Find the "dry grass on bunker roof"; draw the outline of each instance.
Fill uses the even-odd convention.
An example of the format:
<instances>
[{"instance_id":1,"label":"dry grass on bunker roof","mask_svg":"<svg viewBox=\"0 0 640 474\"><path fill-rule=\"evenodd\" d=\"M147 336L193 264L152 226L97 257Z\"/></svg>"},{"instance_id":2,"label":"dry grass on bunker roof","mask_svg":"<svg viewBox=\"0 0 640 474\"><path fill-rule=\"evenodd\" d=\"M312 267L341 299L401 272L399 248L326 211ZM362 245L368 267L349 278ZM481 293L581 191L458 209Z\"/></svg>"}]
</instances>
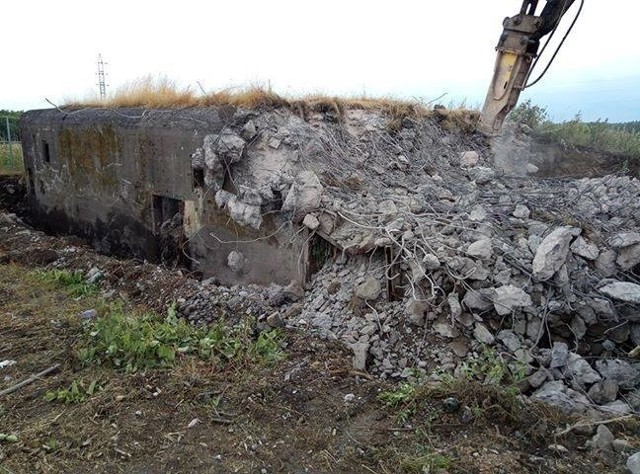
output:
<instances>
[{"instance_id":1,"label":"dry grass on bunker roof","mask_svg":"<svg viewBox=\"0 0 640 474\"><path fill-rule=\"evenodd\" d=\"M132 107L167 108L208 107L231 106L253 109L260 108L287 108L305 114L311 112L327 112L341 115L347 110L377 110L392 117L405 117L426 118L433 114L431 107L416 101L405 100L392 97L336 97L319 94L312 94L296 98L281 96L268 87L253 85L210 92L199 91L189 86L180 86L174 81L165 77L147 76L120 87L105 100L94 98L83 100L68 100L65 107L82 107L119 108ZM467 110L460 109L459 113L467 113ZM449 113L456 113L452 109Z\"/></svg>"}]
</instances>

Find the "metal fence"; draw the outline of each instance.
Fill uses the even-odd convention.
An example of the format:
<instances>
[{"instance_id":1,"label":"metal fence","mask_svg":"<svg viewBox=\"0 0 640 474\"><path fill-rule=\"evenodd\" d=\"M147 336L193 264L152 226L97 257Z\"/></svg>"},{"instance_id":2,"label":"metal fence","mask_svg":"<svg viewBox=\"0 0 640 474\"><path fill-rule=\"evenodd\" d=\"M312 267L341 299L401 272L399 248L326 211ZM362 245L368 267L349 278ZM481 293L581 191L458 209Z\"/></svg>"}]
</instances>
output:
<instances>
[{"instance_id":1,"label":"metal fence","mask_svg":"<svg viewBox=\"0 0 640 474\"><path fill-rule=\"evenodd\" d=\"M9 117L0 117L0 129L3 131L0 134L0 172L7 172L11 173L16 172L21 172L23 169L23 158L21 142L18 140L17 130L12 129Z\"/></svg>"}]
</instances>

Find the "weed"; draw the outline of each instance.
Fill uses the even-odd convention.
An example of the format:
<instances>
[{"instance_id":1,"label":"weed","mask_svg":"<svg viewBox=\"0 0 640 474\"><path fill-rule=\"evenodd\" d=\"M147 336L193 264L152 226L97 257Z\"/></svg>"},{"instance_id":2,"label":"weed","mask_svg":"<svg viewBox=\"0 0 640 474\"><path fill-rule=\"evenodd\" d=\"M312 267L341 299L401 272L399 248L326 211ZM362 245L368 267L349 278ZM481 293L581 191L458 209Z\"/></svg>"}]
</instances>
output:
<instances>
[{"instance_id":1,"label":"weed","mask_svg":"<svg viewBox=\"0 0 640 474\"><path fill-rule=\"evenodd\" d=\"M263 332L255 339L249 321L232 328L217 324L209 328L196 327L177 317L175 307L171 306L164 320L153 313L138 314L125 314L120 308L112 308L107 316L96 320L90 326L87 340L79 353L79 357L84 363L106 364L131 372L153 368L167 368L173 365L177 357L192 354L206 360L216 360L224 363L232 361L238 363L248 362L268 363L280 360L284 355L281 346L282 335L277 331Z\"/></svg>"},{"instance_id":2,"label":"weed","mask_svg":"<svg viewBox=\"0 0 640 474\"><path fill-rule=\"evenodd\" d=\"M86 282L81 271L72 272L65 270L54 269L52 270L37 271L38 277L43 281L56 283L66 287L69 289L71 296L76 297L94 295L98 293L99 289L96 285Z\"/></svg>"},{"instance_id":3,"label":"weed","mask_svg":"<svg viewBox=\"0 0 640 474\"><path fill-rule=\"evenodd\" d=\"M442 454L433 451L429 448L419 445L413 448L413 453L405 454L400 460L400 466L405 472L414 473L433 473L452 468L452 462L451 458Z\"/></svg>"},{"instance_id":4,"label":"weed","mask_svg":"<svg viewBox=\"0 0 640 474\"><path fill-rule=\"evenodd\" d=\"M45 394L44 399L50 402L61 402L67 404L81 403L89 399L96 393L102 389L97 380L93 380L86 389L82 382L73 381L71 385L68 389L59 389L55 391L50 391Z\"/></svg>"},{"instance_id":5,"label":"weed","mask_svg":"<svg viewBox=\"0 0 640 474\"><path fill-rule=\"evenodd\" d=\"M378 395L378 399L384 402L387 407L397 407L398 405L407 403L415 396L417 389L416 385L409 383L402 383L394 390L384 391Z\"/></svg>"},{"instance_id":6,"label":"weed","mask_svg":"<svg viewBox=\"0 0 640 474\"><path fill-rule=\"evenodd\" d=\"M54 437L50 437L47 441L47 442L42 445L43 449L48 452L53 452L57 451L60 447L60 443Z\"/></svg>"}]
</instances>

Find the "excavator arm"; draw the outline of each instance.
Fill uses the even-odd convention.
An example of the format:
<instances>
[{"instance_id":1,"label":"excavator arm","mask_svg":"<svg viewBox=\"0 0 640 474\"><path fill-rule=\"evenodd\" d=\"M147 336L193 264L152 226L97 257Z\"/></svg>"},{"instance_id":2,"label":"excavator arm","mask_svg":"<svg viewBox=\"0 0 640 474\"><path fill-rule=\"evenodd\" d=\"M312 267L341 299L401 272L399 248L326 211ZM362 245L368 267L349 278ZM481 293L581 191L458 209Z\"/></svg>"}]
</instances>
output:
<instances>
[{"instance_id":1,"label":"excavator arm","mask_svg":"<svg viewBox=\"0 0 640 474\"><path fill-rule=\"evenodd\" d=\"M575 0L548 0L539 16L535 14L539 0L524 0L519 14L504 20L503 24L504 30L496 48L498 52L493 76L481 114L478 130L487 135L494 135L499 133L505 118L515 106L529 76L534 58L537 56L541 38L554 31L563 16Z\"/></svg>"}]
</instances>

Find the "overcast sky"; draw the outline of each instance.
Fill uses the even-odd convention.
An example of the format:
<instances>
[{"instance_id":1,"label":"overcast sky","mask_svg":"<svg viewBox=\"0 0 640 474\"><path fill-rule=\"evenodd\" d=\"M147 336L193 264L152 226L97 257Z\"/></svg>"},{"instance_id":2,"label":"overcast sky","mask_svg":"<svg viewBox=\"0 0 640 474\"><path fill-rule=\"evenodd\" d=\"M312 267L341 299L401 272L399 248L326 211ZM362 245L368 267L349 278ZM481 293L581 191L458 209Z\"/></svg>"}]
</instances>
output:
<instances>
[{"instance_id":1,"label":"overcast sky","mask_svg":"<svg viewBox=\"0 0 640 474\"><path fill-rule=\"evenodd\" d=\"M494 67L494 47L501 32L503 18L519 12L520 0L397 0L393 1L357 0L290 1L286 0L164 1L16 0L2 3L0 25L4 45L0 86L0 108L23 109L48 107L45 97L59 104L67 98L81 98L96 92L96 60L99 52L107 62L109 90L147 74L166 75L184 85L196 86L197 80L209 90L252 83L270 84L275 91L284 94L319 92L330 94L409 97L428 101L445 94L440 103L481 106ZM640 120L640 42L635 39L640 3L635 0L586 0L583 14L546 78L522 96L548 108L554 119L564 120L581 111L584 119L608 118L612 121Z\"/></svg>"}]
</instances>

